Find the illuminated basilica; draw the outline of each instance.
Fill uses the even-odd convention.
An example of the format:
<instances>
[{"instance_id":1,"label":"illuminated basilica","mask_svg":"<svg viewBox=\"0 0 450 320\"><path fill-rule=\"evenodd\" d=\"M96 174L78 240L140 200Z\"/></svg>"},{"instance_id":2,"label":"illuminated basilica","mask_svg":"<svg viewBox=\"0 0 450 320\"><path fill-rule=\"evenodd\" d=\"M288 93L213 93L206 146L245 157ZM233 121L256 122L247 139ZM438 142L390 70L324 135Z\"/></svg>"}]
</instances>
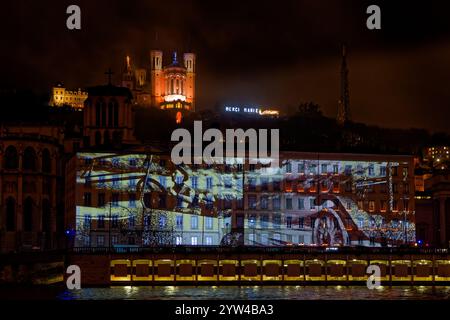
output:
<instances>
[{"instance_id":1,"label":"illuminated basilica","mask_svg":"<svg viewBox=\"0 0 450 320\"><path fill-rule=\"evenodd\" d=\"M149 106L173 112L177 122L180 122L184 114L195 110L195 53L184 53L181 62L176 52L173 53L171 63L163 67L163 52L158 50L152 50L150 53L150 73L149 77L145 68L133 68L129 56L126 57L126 65L122 77L122 86L128 88L132 91L135 103L146 106Z\"/></svg>"}]
</instances>

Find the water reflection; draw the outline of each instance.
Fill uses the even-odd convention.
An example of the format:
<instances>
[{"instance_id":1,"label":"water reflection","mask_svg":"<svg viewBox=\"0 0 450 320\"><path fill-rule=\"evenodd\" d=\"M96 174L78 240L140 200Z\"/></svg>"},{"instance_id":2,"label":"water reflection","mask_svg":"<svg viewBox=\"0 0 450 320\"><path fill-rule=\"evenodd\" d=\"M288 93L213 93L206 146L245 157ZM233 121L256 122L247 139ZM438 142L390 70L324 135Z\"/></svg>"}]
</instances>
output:
<instances>
[{"instance_id":1,"label":"water reflection","mask_svg":"<svg viewBox=\"0 0 450 320\"><path fill-rule=\"evenodd\" d=\"M423 300L450 299L450 286L442 287L426 287L422 286L410 287L380 287L374 290L370 290L366 287L326 286L230 286L219 287L217 286L209 287L169 286L152 287L137 286L129 287L87 288L71 291L65 290L56 296L57 299L96 300L118 300L129 299L144 300L167 299L209 299L213 300L230 299L259 300L274 300L278 299L301 300L391 300L418 299Z\"/></svg>"}]
</instances>

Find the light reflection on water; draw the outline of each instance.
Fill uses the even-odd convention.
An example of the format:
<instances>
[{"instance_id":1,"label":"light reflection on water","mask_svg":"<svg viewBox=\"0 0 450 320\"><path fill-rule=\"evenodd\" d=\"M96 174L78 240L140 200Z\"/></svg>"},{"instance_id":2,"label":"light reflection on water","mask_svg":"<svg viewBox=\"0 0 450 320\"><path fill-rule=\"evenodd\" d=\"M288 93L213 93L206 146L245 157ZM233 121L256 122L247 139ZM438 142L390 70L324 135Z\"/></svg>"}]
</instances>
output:
<instances>
[{"instance_id":1,"label":"light reflection on water","mask_svg":"<svg viewBox=\"0 0 450 320\"><path fill-rule=\"evenodd\" d=\"M450 299L450 286L442 287L427 287L423 286L405 287L388 287L384 286L371 290L363 286L347 287L343 286L240 286L206 287L180 286L162 286L156 287L134 286L119 286L104 288L83 288L79 290L66 290L57 295L57 299L70 300L122 300L126 299L143 300L169 299L174 300L196 299L213 300L231 299L254 300L274 300L278 299L299 300L412 300L423 300Z\"/></svg>"}]
</instances>

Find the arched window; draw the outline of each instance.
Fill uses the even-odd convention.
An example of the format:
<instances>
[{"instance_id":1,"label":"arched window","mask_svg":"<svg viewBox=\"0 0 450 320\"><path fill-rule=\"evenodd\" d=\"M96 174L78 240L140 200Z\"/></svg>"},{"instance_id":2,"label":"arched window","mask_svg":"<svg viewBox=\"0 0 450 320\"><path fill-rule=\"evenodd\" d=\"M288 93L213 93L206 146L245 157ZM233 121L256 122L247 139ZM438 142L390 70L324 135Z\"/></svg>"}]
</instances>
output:
<instances>
[{"instance_id":1,"label":"arched window","mask_svg":"<svg viewBox=\"0 0 450 320\"><path fill-rule=\"evenodd\" d=\"M109 131L105 130L104 133L104 145L110 145L110 138Z\"/></svg>"},{"instance_id":2,"label":"arched window","mask_svg":"<svg viewBox=\"0 0 450 320\"><path fill-rule=\"evenodd\" d=\"M102 105L100 101L97 101L95 108L95 112L96 116L95 121L97 127L100 127L101 125L101 105Z\"/></svg>"},{"instance_id":3,"label":"arched window","mask_svg":"<svg viewBox=\"0 0 450 320\"><path fill-rule=\"evenodd\" d=\"M18 167L18 154L16 148L13 146L8 146L6 149L5 154L4 165L5 169L17 169Z\"/></svg>"},{"instance_id":4,"label":"arched window","mask_svg":"<svg viewBox=\"0 0 450 320\"><path fill-rule=\"evenodd\" d=\"M44 149L42 152L42 171L45 173L50 173L52 168L51 162L51 158L50 153L48 149Z\"/></svg>"},{"instance_id":5,"label":"arched window","mask_svg":"<svg viewBox=\"0 0 450 320\"><path fill-rule=\"evenodd\" d=\"M111 127L113 126L114 120L113 103L111 100L108 104L108 126Z\"/></svg>"},{"instance_id":6,"label":"arched window","mask_svg":"<svg viewBox=\"0 0 450 320\"><path fill-rule=\"evenodd\" d=\"M51 219L51 208L50 203L48 199L44 199L42 202L42 231L48 233L50 233L52 228L51 227L52 222Z\"/></svg>"},{"instance_id":7,"label":"arched window","mask_svg":"<svg viewBox=\"0 0 450 320\"><path fill-rule=\"evenodd\" d=\"M14 198L10 197L6 200L6 230L9 231L15 231L16 220L15 207L15 202Z\"/></svg>"},{"instance_id":8,"label":"arched window","mask_svg":"<svg viewBox=\"0 0 450 320\"><path fill-rule=\"evenodd\" d=\"M100 131L97 131L95 134L95 145L101 145L101 141L102 139Z\"/></svg>"},{"instance_id":9,"label":"arched window","mask_svg":"<svg viewBox=\"0 0 450 320\"><path fill-rule=\"evenodd\" d=\"M23 231L27 232L31 232L33 229L33 200L29 197L25 199L23 209Z\"/></svg>"},{"instance_id":10,"label":"arched window","mask_svg":"<svg viewBox=\"0 0 450 320\"><path fill-rule=\"evenodd\" d=\"M118 127L119 125L119 107L117 101L114 101L113 105L113 109L114 123L113 122L114 127Z\"/></svg>"},{"instance_id":11,"label":"arched window","mask_svg":"<svg viewBox=\"0 0 450 320\"><path fill-rule=\"evenodd\" d=\"M107 124L107 112L105 103L101 103L101 124L102 126L106 126Z\"/></svg>"},{"instance_id":12,"label":"arched window","mask_svg":"<svg viewBox=\"0 0 450 320\"><path fill-rule=\"evenodd\" d=\"M23 157L23 168L24 170L28 170L35 171L37 166L36 165L37 159L35 151L32 147L27 147L24 152Z\"/></svg>"}]
</instances>

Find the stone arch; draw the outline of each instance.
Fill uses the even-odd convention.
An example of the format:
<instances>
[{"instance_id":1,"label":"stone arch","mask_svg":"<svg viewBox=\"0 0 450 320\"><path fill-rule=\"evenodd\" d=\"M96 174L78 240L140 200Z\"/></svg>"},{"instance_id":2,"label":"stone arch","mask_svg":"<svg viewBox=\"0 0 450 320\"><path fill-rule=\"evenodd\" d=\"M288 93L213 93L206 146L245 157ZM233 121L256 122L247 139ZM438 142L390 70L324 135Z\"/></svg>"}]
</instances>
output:
<instances>
[{"instance_id":1,"label":"stone arch","mask_svg":"<svg viewBox=\"0 0 450 320\"><path fill-rule=\"evenodd\" d=\"M51 173L52 168L51 157L49 150L46 148L44 148L42 152L42 172L47 173Z\"/></svg>"},{"instance_id":2,"label":"stone arch","mask_svg":"<svg viewBox=\"0 0 450 320\"><path fill-rule=\"evenodd\" d=\"M9 197L6 201L6 231L15 231L16 229L16 203L14 198L13 197Z\"/></svg>"},{"instance_id":3,"label":"stone arch","mask_svg":"<svg viewBox=\"0 0 450 320\"><path fill-rule=\"evenodd\" d=\"M25 148L23 155L23 169L25 170L36 171L37 169L37 158L36 153L33 147L29 146L30 147Z\"/></svg>"},{"instance_id":4,"label":"stone arch","mask_svg":"<svg viewBox=\"0 0 450 320\"><path fill-rule=\"evenodd\" d=\"M108 130L105 130L104 133L104 140L103 138L104 145L110 145L111 139L110 140L110 135Z\"/></svg>"},{"instance_id":5,"label":"stone arch","mask_svg":"<svg viewBox=\"0 0 450 320\"><path fill-rule=\"evenodd\" d=\"M101 133L100 131L96 131L95 134L95 145L101 145L102 139Z\"/></svg>"},{"instance_id":6,"label":"stone arch","mask_svg":"<svg viewBox=\"0 0 450 320\"><path fill-rule=\"evenodd\" d=\"M17 169L18 167L19 162L18 159L19 159L17 149L13 146L11 145L6 148L4 156L4 168L7 169Z\"/></svg>"},{"instance_id":7,"label":"stone arch","mask_svg":"<svg viewBox=\"0 0 450 320\"><path fill-rule=\"evenodd\" d=\"M43 199L42 202L42 231L48 234L50 233L52 229L51 227L52 223L51 216L51 208L50 201L47 199Z\"/></svg>"},{"instance_id":8,"label":"stone arch","mask_svg":"<svg viewBox=\"0 0 450 320\"><path fill-rule=\"evenodd\" d=\"M32 198L31 197L27 197L24 201L23 210L23 231L28 232L34 231L33 230L33 209L34 203Z\"/></svg>"}]
</instances>

